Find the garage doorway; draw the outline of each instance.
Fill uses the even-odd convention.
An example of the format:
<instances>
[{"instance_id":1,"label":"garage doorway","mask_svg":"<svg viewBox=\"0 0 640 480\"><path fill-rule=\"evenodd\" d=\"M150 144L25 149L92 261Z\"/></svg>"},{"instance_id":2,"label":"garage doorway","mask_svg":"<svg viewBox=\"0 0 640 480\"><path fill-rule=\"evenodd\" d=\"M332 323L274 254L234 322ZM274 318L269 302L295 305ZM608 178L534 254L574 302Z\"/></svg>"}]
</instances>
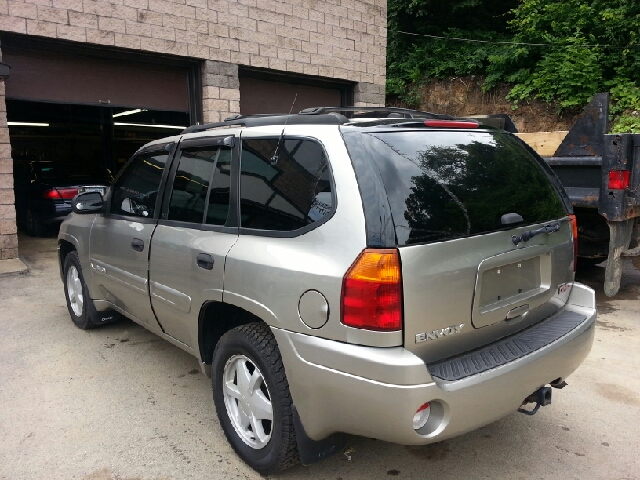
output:
<instances>
[{"instance_id":1,"label":"garage doorway","mask_svg":"<svg viewBox=\"0 0 640 480\"><path fill-rule=\"evenodd\" d=\"M3 61L12 66L11 75L6 82L7 119L14 162L14 183L17 224L23 230L34 222L52 226L46 229L49 233L57 231L57 225L64 216L75 184L83 181L104 183L103 178L113 178L137 149L150 141L176 134L189 125L201 120L199 62L185 60L60 42L3 36L2 49ZM33 187L35 177L46 178L47 189ZM41 227L31 230L41 232Z\"/></svg>"},{"instance_id":2,"label":"garage doorway","mask_svg":"<svg viewBox=\"0 0 640 480\"><path fill-rule=\"evenodd\" d=\"M256 69L240 68L239 72L240 88L240 114L247 115L266 113L296 113L306 108L325 106L348 106L353 105L353 83L336 81L313 77L291 74L281 74L276 72Z\"/></svg>"}]
</instances>

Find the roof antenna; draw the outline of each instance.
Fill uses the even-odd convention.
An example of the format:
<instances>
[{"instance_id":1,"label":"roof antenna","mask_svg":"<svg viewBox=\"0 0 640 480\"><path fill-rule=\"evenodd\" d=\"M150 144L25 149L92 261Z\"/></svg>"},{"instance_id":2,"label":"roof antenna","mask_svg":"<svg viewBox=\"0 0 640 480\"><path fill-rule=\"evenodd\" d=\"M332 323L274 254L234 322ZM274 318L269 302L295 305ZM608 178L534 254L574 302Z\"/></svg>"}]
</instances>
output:
<instances>
[{"instance_id":1,"label":"roof antenna","mask_svg":"<svg viewBox=\"0 0 640 480\"><path fill-rule=\"evenodd\" d=\"M278 152L280 147L284 140L284 136L285 128L287 124L294 106L297 99L297 91L293 101L288 115L284 125L277 145L273 155L270 160L270 163L272 166L278 164Z\"/></svg>"}]
</instances>

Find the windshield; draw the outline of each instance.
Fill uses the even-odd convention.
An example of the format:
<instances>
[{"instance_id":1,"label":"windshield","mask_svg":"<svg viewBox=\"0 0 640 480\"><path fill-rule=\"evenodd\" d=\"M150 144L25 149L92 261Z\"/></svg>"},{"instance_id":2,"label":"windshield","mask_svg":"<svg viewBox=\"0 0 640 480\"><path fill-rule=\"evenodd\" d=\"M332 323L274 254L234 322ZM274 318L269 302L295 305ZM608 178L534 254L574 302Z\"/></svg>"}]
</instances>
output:
<instances>
[{"instance_id":1,"label":"windshield","mask_svg":"<svg viewBox=\"0 0 640 480\"><path fill-rule=\"evenodd\" d=\"M501 223L501 216L507 213L518 213L527 225L564 217L567 213L560 197L536 159L515 139L503 132L471 131L431 131L423 131L347 133L344 137L351 156L367 153L382 179L394 226L397 246L433 242L481 234L512 227Z\"/></svg>"}]
</instances>

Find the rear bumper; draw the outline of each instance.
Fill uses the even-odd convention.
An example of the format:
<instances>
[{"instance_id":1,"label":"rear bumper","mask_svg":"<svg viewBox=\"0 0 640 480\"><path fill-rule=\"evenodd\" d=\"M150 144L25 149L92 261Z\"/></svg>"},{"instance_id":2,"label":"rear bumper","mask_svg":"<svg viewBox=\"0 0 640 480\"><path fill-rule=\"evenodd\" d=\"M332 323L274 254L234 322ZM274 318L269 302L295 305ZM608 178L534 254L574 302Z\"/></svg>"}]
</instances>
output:
<instances>
[{"instance_id":1,"label":"rear bumper","mask_svg":"<svg viewBox=\"0 0 640 480\"><path fill-rule=\"evenodd\" d=\"M335 432L344 432L409 445L427 444L462 434L492 422L517 410L525 398L540 387L558 379L565 379L580 365L591 349L595 330L595 296L592 289L576 283L565 309L583 315L586 319L570 331L548 344L518 359L483 372L453 381L446 381L431 376L427 367L420 359L401 347L381 348L350 345L272 328L281 351L293 399L307 435L314 440L322 439ZM432 410L428 424L418 432L413 429L412 418L417 409L426 402L431 402Z\"/></svg>"},{"instance_id":2,"label":"rear bumper","mask_svg":"<svg viewBox=\"0 0 640 480\"><path fill-rule=\"evenodd\" d=\"M31 207L34 215L36 216L38 220L44 224L52 224L58 222L62 222L72 211L71 202L57 201L47 201L43 200Z\"/></svg>"}]
</instances>

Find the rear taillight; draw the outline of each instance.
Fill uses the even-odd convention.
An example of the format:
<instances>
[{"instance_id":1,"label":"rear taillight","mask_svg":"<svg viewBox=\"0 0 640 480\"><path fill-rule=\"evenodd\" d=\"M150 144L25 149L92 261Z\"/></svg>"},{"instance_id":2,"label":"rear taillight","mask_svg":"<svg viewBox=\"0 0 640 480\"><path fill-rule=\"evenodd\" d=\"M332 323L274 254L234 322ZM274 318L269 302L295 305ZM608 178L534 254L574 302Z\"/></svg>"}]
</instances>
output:
<instances>
[{"instance_id":1,"label":"rear taillight","mask_svg":"<svg viewBox=\"0 0 640 480\"><path fill-rule=\"evenodd\" d=\"M423 123L429 127L455 128L478 128L480 123L468 121L444 120L427 120Z\"/></svg>"},{"instance_id":2,"label":"rear taillight","mask_svg":"<svg viewBox=\"0 0 640 480\"><path fill-rule=\"evenodd\" d=\"M51 190L47 190L42 193L42 197L46 199L58 199L56 200L62 199L61 195L59 194L57 190L53 189L49 189Z\"/></svg>"},{"instance_id":3,"label":"rear taillight","mask_svg":"<svg viewBox=\"0 0 640 480\"><path fill-rule=\"evenodd\" d=\"M575 215L571 214L569 217L572 230L572 234L574 250L574 271L576 271L577 262L578 246L578 229L577 220Z\"/></svg>"},{"instance_id":4,"label":"rear taillight","mask_svg":"<svg viewBox=\"0 0 640 480\"><path fill-rule=\"evenodd\" d=\"M630 170L613 170L609 172L608 189L625 189L629 187L630 179Z\"/></svg>"},{"instance_id":5,"label":"rear taillight","mask_svg":"<svg viewBox=\"0 0 640 480\"><path fill-rule=\"evenodd\" d=\"M398 250L394 249L365 249L359 256L347 272L343 280L341 304L341 322L348 326L356 328L379 331L393 331L402 329L402 292L400 260Z\"/></svg>"},{"instance_id":6,"label":"rear taillight","mask_svg":"<svg viewBox=\"0 0 640 480\"><path fill-rule=\"evenodd\" d=\"M78 188L59 188L47 190L42 193L42 197L46 199L53 199L57 200L62 199L71 199L75 197L78 193Z\"/></svg>"}]
</instances>

